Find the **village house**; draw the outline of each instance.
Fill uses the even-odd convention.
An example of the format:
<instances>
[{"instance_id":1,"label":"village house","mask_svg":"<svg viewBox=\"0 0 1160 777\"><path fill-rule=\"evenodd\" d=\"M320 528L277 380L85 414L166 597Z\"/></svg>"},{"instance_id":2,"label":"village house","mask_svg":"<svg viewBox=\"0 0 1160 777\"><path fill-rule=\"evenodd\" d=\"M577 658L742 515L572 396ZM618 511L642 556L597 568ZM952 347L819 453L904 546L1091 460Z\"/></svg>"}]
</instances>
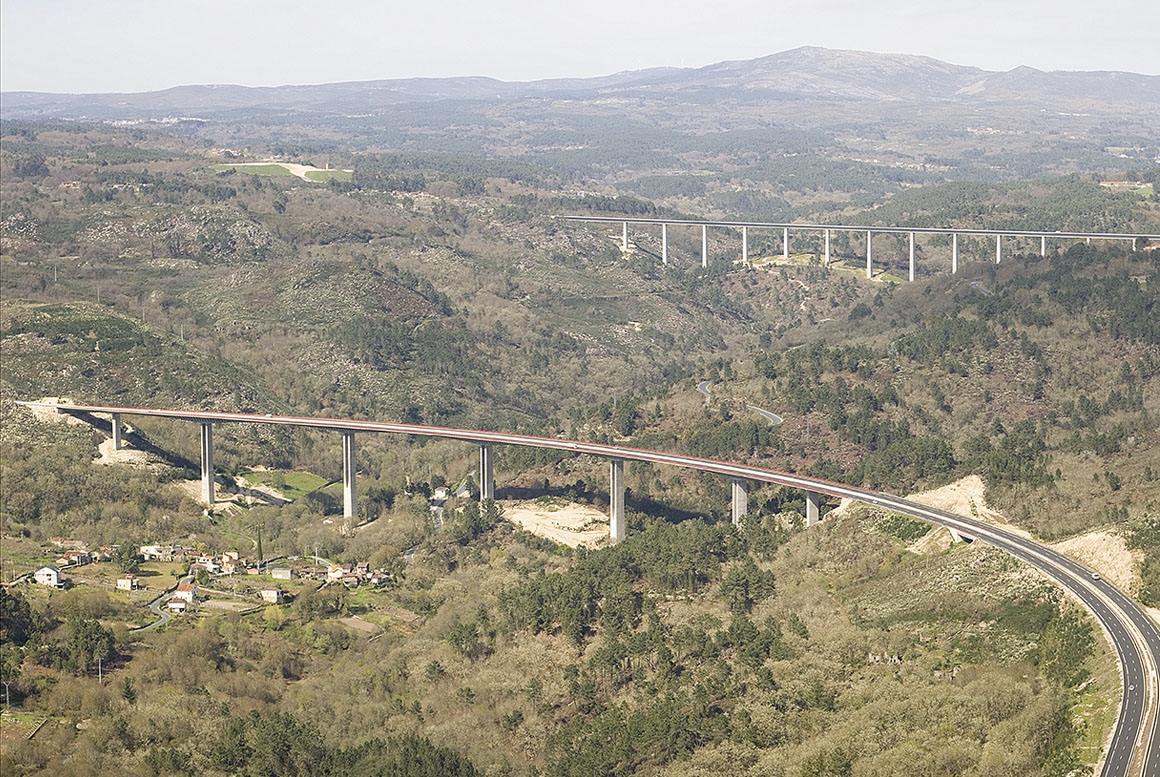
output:
<instances>
[{"instance_id":1,"label":"village house","mask_svg":"<svg viewBox=\"0 0 1160 777\"><path fill-rule=\"evenodd\" d=\"M284 603L284 593L281 589L275 588L268 588L261 591L261 596L264 602L271 604L280 604Z\"/></svg>"},{"instance_id":2,"label":"village house","mask_svg":"<svg viewBox=\"0 0 1160 777\"><path fill-rule=\"evenodd\" d=\"M69 549L58 559L56 563L62 566L78 566L88 564L92 562L92 558L90 554L87 550L75 549Z\"/></svg>"},{"instance_id":3,"label":"village house","mask_svg":"<svg viewBox=\"0 0 1160 777\"><path fill-rule=\"evenodd\" d=\"M294 578L294 571L290 568L272 568L270 571L270 576L277 580L290 580Z\"/></svg>"},{"instance_id":4,"label":"village house","mask_svg":"<svg viewBox=\"0 0 1160 777\"><path fill-rule=\"evenodd\" d=\"M131 574L127 574L120 577L116 580L116 590L132 591L141 589L141 580L136 576Z\"/></svg>"},{"instance_id":5,"label":"village house","mask_svg":"<svg viewBox=\"0 0 1160 777\"><path fill-rule=\"evenodd\" d=\"M178 585L173 597L179 599L183 600L190 604L194 603L197 598L199 593L198 584L195 582L183 582Z\"/></svg>"},{"instance_id":6,"label":"village house","mask_svg":"<svg viewBox=\"0 0 1160 777\"><path fill-rule=\"evenodd\" d=\"M65 539L60 537L54 537L49 541L56 547L68 549L87 549L87 546L85 542L78 540Z\"/></svg>"},{"instance_id":7,"label":"village house","mask_svg":"<svg viewBox=\"0 0 1160 777\"><path fill-rule=\"evenodd\" d=\"M33 575L34 581L39 584L56 588L64 588L64 578L59 568L54 565L45 565L36 570Z\"/></svg>"},{"instance_id":8,"label":"village house","mask_svg":"<svg viewBox=\"0 0 1160 777\"><path fill-rule=\"evenodd\" d=\"M171 612L178 613L182 613L186 612L188 605L187 601L185 599L175 596L167 601L167 607Z\"/></svg>"},{"instance_id":9,"label":"village house","mask_svg":"<svg viewBox=\"0 0 1160 777\"><path fill-rule=\"evenodd\" d=\"M341 580L345 577L356 573L351 564L333 564L328 567L326 576L327 582L336 582Z\"/></svg>"}]
</instances>

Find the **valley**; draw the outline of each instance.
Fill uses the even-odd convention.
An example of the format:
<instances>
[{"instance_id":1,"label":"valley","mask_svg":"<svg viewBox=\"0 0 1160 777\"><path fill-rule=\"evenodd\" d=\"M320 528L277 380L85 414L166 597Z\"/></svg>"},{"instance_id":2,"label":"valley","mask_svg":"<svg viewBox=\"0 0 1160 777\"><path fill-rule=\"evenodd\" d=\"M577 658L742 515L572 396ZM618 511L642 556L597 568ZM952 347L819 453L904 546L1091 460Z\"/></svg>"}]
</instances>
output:
<instances>
[{"instance_id":1,"label":"valley","mask_svg":"<svg viewBox=\"0 0 1160 777\"><path fill-rule=\"evenodd\" d=\"M822 500L823 521L809 528L803 491L753 482L745 521L734 527L727 478L636 460L624 464L626 539L608 543L608 460L594 454L495 446L495 502L481 501L478 445L416 436L359 434L354 466L359 496L355 515L343 516L341 434L321 429L221 423L213 433L219 504L202 503L197 428L162 418L126 418L125 450L111 452L111 426L48 422L20 402L60 396L85 404L333 418L479 429L710 458L908 495L1040 540L1079 560L1147 607L1160 605L1160 273L1153 244L1006 239L997 264L994 239L962 234L954 275L949 236L921 236L915 280L908 281L906 235L875 234L875 277L866 279L864 234L834 233L827 266L822 234L795 233L785 262L780 231L749 230L746 265L737 231L668 228L666 265L658 226L636 228L626 251L620 226L559 218L788 222L1016 231L1158 233L1155 77L1112 89L1098 74L988 73L893 59L909 79L874 83L866 56L836 51L804 87L795 76L826 56L807 50L748 64L562 84L473 85L451 95L350 86L287 88L270 109L258 102L175 103L182 91L114 104L94 98L5 100L0 125L0 559L4 583L63 558L56 540L137 553L64 570L71 589L22 583L4 590L3 679L20 718L4 716L3 774L377 774L402 754L452 775L896 775L901 762L917 773L1063 775L1099 767L1123 691L1111 646L1086 612L1039 572L981 543L951 543L943 530L875 506ZM198 603L151 632L147 603L192 575ZM183 549L180 560L130 559L148 545ZM134 563L145 590L116 590ZM322 182L282 171L352 172ZM291 94L305 94L327 110L296 110Z\"/></svg>"}]
</instances>

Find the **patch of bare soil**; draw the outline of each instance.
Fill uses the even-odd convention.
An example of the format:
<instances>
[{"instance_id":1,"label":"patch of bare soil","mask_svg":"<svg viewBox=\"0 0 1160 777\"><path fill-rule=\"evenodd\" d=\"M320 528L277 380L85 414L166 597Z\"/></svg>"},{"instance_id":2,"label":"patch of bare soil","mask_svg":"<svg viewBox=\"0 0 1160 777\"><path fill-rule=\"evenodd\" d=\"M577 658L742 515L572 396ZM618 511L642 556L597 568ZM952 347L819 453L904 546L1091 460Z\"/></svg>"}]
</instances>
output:
<instances>
[{"instance_id":1,"label":"patch of bare soil","mask_svg":"<svg viewBox=\"0 0 1160 777\"><path fill-rule=\"evenodd\" d=\"M382 627L376 624L367 621L355 616L338 619L342 624L351 628L371 634L377 634L383 631Z\"/></svg>"},{"instance_id":2,"label":"patch of bare soil","mask_svg":"<svg viewBox=\"0 0 1160 777\"><path fill-rule=\"evenodd\" d=\"M1139 590L1141 580L1139 571L1143 558L1143 552L1128 549L1124 540L1119 534L1106 530L1098 530L1056 543L1053 547L1091 568L1110 581L1122 590L1134 594Z\"/></svg>"},{"instance_id":3,"label":"patch of bare soil","mask_svg":"<svg viewBox=\"0 0 1160 777\"><path fill-rule=\"evenodd\" d=\"M65 397L42 397L34 402L17 402L31 412L36 419L42 422L61 422L75 424L85 424L82 420L72 415L59 413L53 406L59 404L71 404L72 400Z\"/></svg>"},{"instance_id":4,"label":"patch of bare soil","mask_svg":"<svg viewBox=\"0 0 1160 777\"><path fill-rule=\"evenodd\" d=\"M530 502L507 502L503 504L505 518L515 523L525 530L536 535L570 547L586 546L591 547L607 540L609 532L609 520L607 515L591 507L561 500L539 500Z\"/></svg>"},{"instance_id":5,"label":"patch of bare soil","mask_svg":"<svg viewBox=\"0 0 1160 777\"><path fill-rule=\"evenodd\" d=\"M145 452L126 447L119 449L114 449L114 442L111 437L101 442L98 448L98 455L93 463L102 465L123 464L142 468L148 466L147 456Z\"/></svg>"}]
</instances>

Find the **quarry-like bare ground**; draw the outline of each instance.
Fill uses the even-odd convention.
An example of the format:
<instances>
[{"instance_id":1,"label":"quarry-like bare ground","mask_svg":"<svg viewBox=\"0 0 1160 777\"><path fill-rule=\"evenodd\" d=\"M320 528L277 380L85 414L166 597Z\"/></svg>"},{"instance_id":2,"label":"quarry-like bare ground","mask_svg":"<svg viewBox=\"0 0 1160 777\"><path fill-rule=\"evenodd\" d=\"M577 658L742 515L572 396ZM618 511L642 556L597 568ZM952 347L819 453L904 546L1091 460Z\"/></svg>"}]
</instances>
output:
<instances>
[{"instance_id":1,"label":"quarry-like bare ground","mask_svg":"<svg viewBox=\"0 0 1160 777\"><path fill-rule=\"evenodd\" d=\"M608 516L592 507L562 500L538 500L526 502L503 502L504 517L531 533L574 548L582 545L592 547L608 539Z\"/></svg>"}]
</instances>

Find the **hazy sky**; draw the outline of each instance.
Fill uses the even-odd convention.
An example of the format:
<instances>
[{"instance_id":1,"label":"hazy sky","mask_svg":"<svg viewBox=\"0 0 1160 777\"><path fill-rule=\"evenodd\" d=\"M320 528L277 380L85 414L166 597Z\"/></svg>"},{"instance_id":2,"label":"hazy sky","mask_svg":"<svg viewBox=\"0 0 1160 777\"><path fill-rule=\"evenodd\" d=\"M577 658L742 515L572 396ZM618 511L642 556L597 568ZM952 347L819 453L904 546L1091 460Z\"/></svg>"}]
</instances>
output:
<instances>
[{"instance_id":1,"label":"hazy sky","mask_svg":"<svg viewBox=\"0 0 1160 777\"><path fill-rule=\"evenodd\" d=\"M327 0L0 0L0 85L1 89L59 92L134 92L188 84L284 85L424 76L487 76L513 81L558 77L585 77L659 66L697 67L725 60L754 58L805 45L930 56L957 64L1003 71L1023 64L1046 70L1119 70L1160 75L1160 0L809 0L586 0L563 3L550 0Z\"/></svg>"}]
</instances>

